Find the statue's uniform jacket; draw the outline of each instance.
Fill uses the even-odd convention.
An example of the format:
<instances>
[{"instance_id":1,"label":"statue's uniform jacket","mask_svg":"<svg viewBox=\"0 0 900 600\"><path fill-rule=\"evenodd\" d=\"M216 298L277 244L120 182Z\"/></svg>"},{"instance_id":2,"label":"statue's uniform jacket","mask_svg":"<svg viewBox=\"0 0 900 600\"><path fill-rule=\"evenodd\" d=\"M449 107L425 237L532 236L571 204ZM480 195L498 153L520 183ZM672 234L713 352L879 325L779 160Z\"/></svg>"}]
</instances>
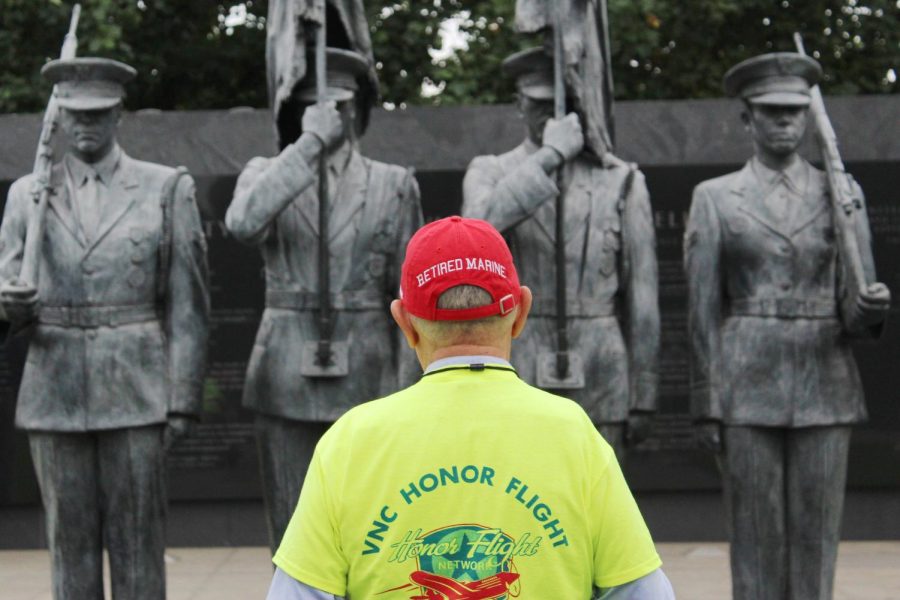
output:
<instances>
[{"instance_id":1,"label":"statue's uniform jacket","mask_svg":"<svg viewBox=\"0 0 900 600\"><path fill-rule=\"evenodd\" d=\"M252 158L241 174L225 220L230 231L241 241L259 245L265 262L266 306L250 358L244 394L244 406L263 414L295 420L332 422L354 405L392 392L399 388L400 339L389 313L389 304L399 290L399 273L408 239L422 223L418 186L410 170L368 159L347 145L330 157L329 189L331 212L329 219L330 288L335 317L333 340L349 344L349 376L336 378L311 378L298 375L300 346L320 339L316 319L318 280L318 175L291 146L275 158Z\"/></svg>"},{"instance_id":2,"label":"statue's uniform jacket","mask_svg":"<svg viewBox=\"0 0 900 600\"><path fill-rule=\"evenodd\" d=\"M695 188L685 240L685 261L689 290L689 324L691 348L691 399L694 418L721 420L724 424L778 427L801 427L854 423L866 419L861 380L848 341L869 332L860 331L847 317L852 298L846 298L825 174L803 161L807 174L805 194L798 194L794 215L789 219L776 219L764 201L770 188L759 181L750 162L740 171L701 183ZM875 281L867 215L862 209L857 220L857 236L867 281Z\"/></svg>"},{"instance_id":3,"label":"statue's uniform jacket","mask_svg":"<svg viewBox=\"0 0 900 600\"><path fill-rule=\"evenodd\" d=\"M79 225L62 162L53 168L37 287L41 304L39 320L31 339L19 393L16 426L29 430L80 432L164 423L167 413L194 413L199 412L206 352L208 310L206 244L194 198L194 184L189 176L181 177L172 206L172 236L170 269L163 299L156 297L163 215L160 196L165 182L175 169L132 159L123 152L108 187L109 210L101 216L96 234L87 241ZM17 278L20 268L28 219L34 205L30 191L33 178L28 175L16 181L10 190L0 233L0 276L5 282Z\"/></svg>"},{"instance_id":4,"label":"statue's uniform jacket","mask_svg":"<svg viewBox=\"0 0 900 600\"><path fill-rule=\"evenodd\" d=\"M581 155L565 168L565 194L566 268L570 349L584 357L585 388L565 391L565 395L579 403L595 423L625 422L630 410L654 410L656 405L659 322L654 228L648 194L642 173L636 171L626 200L619 202L630 166L611 155L603 162ZM557 185L532 155L534 147L528 141L503 155L476 157L470 164L464 182L463 216L486 219L503 233L510 245L521 283L533 289L534 305L527 327L512 347L512 360L523 379L534 384L537 353L556 349L555 233Z\"/></svg>"}]
</instances>

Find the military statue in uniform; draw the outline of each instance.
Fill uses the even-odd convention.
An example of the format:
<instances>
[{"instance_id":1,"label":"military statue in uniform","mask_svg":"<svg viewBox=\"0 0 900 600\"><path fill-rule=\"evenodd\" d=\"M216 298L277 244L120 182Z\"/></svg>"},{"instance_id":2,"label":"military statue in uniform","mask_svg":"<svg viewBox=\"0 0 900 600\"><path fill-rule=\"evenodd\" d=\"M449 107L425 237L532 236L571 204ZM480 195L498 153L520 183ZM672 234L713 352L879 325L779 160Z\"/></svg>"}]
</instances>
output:
<instances>
[{"instance_id":1,"label":"military statue in uniform","mask_svg":"<svg viewBox=\"0 0 900 600\"><path fill-rule=\"evenodd\" d=\"M849 342L854 338L877 335L889 307L890 293L883 284L870 284L848 293L848 261L836 241L844 234L857 238L856 251L867 282L875 281L869 229L860 189L852 184L858 208L851 230L842 234L830 201L826 176L796 153L806 128L812 85L818 81L822 70L815 60L792 52L756 56L733 67L725 76L725 92L743 99L743 122L756 152L740 171L700 183L694 190L685 241L685 261L689 290L689 330L691 346L691 405L702 443L720 453L730 526L734 598L738 600L831 599L842 511L851 426L866 418L862 387Z\"/></svg>"},{"instance_id":2,"label":"military statue in uniform","mask_svg":"<svg viewBox=\"0 0 900 600\"><path fill-rule=\"evenodd\" d=\"M68 143L67 155L49 173L49 206L39 247L37 281L19 281L30 218L35 218L35 178L31 174L16 181L9 191L0 234L0 307L14 327L29 325L31 339L18 398L16 424L27 433L45 510L55 600L103 598L102 551L108 549L114 598L159 600L165 597L165 441L185 432L200 408L207 336L208 307L206 247L191 178L179 170L130 158L115 142L125 83L136 74L130 66L108 59L78 58L48 62L41 73L56 84L56 97Z\"/></svg>"},{"instance_id":3,"label":"military statue in uniform","mask_svg":"<svg viewBox=\"0 0 900 600\"><path fill-rule=\"evenodd\" d=\"M522 278L535 292L528 328L513 347L512 361L523 380L575 399L587 412L621 458L627 438L635 443L647 435L650 414L656 409L659 320L654 228L648 194L641 171L608 152L599 157L585 148L579 114L573 112L561 119L553 119L553 60L541 47L511 55L503 66L517 81L519 109L528 127L528 136L518 147L502 155L475 157L464 178L462 215L490 221L507 239ZM565 272L565 314L573 365L583 380L565 389L555 389L551 373L546 383L542 374L553 369L552 359L557 330L557 288L553 270L557 247L555 199L561 192L565 203L564 236Z\"/></svg>"},{"instance_id":4,"label":"military statue in uniform","mask_svg":"<svg viewBox=\"0 0 900 600\"><path fill-rule=\"evenodd\" d=\"M360 119L356 93L369 65L359 53L329 47L327 54L328 103L316 103L315 69L310 69L293 94L302 134L275 158L253 158L241 173L225 221L235 238L260 247L265 262L266 306L248 367L243 404L257 414L257 432L271 545L274 552L293 513L312 453L321 434L341 415L355 405L398 389L401 354L411 355L394 332L388 306L397 289L406 242L422 222L418 187L411 170L370 160L359 153ZM326 232L320 231L320 157L326 156L329 213L325 220ZM323 236L327 241L327 267L323 274L320 247ZM320 352L324 345L332 356L322 364ZM320 291L331 290L324 299Z\"/></svg>"}]
</instances>

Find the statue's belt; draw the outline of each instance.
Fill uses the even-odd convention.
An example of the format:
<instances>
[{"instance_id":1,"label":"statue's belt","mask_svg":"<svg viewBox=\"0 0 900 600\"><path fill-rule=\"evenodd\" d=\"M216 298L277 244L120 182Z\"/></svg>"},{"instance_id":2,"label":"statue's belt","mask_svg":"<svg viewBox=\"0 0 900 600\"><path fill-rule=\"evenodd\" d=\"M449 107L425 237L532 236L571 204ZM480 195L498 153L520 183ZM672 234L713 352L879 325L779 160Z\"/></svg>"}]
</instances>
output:
<instances>
[{"instance_id":1,"label":"statue's belt","mask_svg":"<svg viewBox=\"0 0 900 600\"><path fill-rule=\"evenodd\" d=\"M835 300L826 298L816 299L772 298L741 298L731 300L729 314L733 316L789 317L814 318L831 318L837 316L837 305Z\"/></svg>"},{"instance_id":2,"label":"statue's belt","mask_svg":"<svg viewBox=\"0 0 900 600\"><path fill-rule=\"evenodd\" d=\"M158 320L161 314L155 304L141 304L139 305L81 306L50 306L44 305L40 307L38 320L40 324L63 327L82 328L113 327Z\"/></svg>"},{"instance_id":3,"label":"statue's belt","mask_svg":"<svg viewBox=\"0 0 900 600\"><path fill-rule=\"evenodd\" d=\"M568 298L566 302L566 317L576 317L587 318L616 316L615 302L608 300L600 300L592 298ZM530 314L531 316L546 317L555 317L557 310L557 300L555 296L535 296Z\"/></svg>"},{"instance_id":4,"label":"statue's belt","mask_svg":"<svg viewBox=\"0 0 900 600\"><path fill-rule=\"evenodd\" d=\"M369 289L338 292L330 294L330 305L333 310L344 311L385 310L386 306L385 296L376 290L367 290ZM312 292L285 290L266 290L266 308L271 308L304 311L316 310L320 306L317 292Z\"/></svg>"}]
</instances>

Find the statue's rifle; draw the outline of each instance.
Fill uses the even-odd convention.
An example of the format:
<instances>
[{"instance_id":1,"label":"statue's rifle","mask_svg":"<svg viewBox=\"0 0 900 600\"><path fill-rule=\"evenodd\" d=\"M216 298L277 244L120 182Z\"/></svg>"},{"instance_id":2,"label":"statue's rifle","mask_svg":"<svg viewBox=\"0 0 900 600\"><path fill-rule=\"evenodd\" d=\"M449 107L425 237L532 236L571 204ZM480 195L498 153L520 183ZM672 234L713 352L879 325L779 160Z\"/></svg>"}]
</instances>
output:
<instances>
[{"instance_id":1,"label":"statue's rifle","mask_svg":"<svg viewBox=\"0 0 900 600\"><path fill-rule=\"evenodd\" d=\"M855 302L856 295L868 286L858 243L856 226L862 209L862 201L857 195L839 153L836 135L826 112L822 95L818 85L813 85L810 90L811 96L810 111L815 124L817 137L827 178L838 245L838 253L844 268L847 294L846 298ZM806 56L802 38L798 32L793 36L799 54Z\"/></svg>"},{"instance_id":2,"label":"statue's rifle","mask_svg":"<svg viewBox=\"0 0 900 600\"><path fill-rule=\"evenodd\" d=\"M37 287L39 275L40 253L41 243L43 238L47 206L52 189L51 174L53 163L53 151L52 144L54 133L58 127L59 115L59 107L57 101L57 89L55 85L44 115L42 129L37 149L33 172L34 177L31 192L35 205L28 222L18 283L25 286ZM60 56L62 60L75 58L78 43L76 33L81 10L80 4L74 4L69 29L65 37Z\"/></svg>"},{"instance_id":3,"label":"statue's rifle","mask_svg":"<svg viewBox=\"0 0 900 600\"><path fill-rule=\"evenodd\" d=\"M567 323L567 297L565 239L565 204L564 179L563 175L565 164L563 162L557 173L558 194L556 200L555 242L556 306L557 349L556 356L556 375L561 381L569 375L569 349ZM561 8L551 3L551 8L554 12L553 41L554 81L554 118L561 121L566 115L565 71L566 67L563 38Z\"/></svg>"}]
</instances>

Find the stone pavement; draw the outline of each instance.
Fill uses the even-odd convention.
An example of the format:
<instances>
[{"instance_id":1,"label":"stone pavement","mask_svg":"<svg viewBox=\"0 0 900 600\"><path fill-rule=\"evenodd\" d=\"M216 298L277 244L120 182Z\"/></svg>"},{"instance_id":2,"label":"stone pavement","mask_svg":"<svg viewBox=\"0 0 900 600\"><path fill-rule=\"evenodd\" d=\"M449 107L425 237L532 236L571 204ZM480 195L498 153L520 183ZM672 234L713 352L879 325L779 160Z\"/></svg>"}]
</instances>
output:
<instances>
[{"instance_id":1,"label":"stone pavement","mask_svg":"<svg viewBox=\"0 0 900 600\"><path fill-rule=\"evenodd\" d=\"M257 547L238 547L234 548L170 548L167 553L168 600L264 600L271 572L267 548ZM835 595L835 600L900 600L900 542L843 542L840 548ZM668 574L680 600L728 600L730 596L727 544L721 543L660 543L658 547ZM48 555L46 551L28 550L24 551L0 551L0 596L5 600L51 600Z\"/></svg>"}]
</instances>

